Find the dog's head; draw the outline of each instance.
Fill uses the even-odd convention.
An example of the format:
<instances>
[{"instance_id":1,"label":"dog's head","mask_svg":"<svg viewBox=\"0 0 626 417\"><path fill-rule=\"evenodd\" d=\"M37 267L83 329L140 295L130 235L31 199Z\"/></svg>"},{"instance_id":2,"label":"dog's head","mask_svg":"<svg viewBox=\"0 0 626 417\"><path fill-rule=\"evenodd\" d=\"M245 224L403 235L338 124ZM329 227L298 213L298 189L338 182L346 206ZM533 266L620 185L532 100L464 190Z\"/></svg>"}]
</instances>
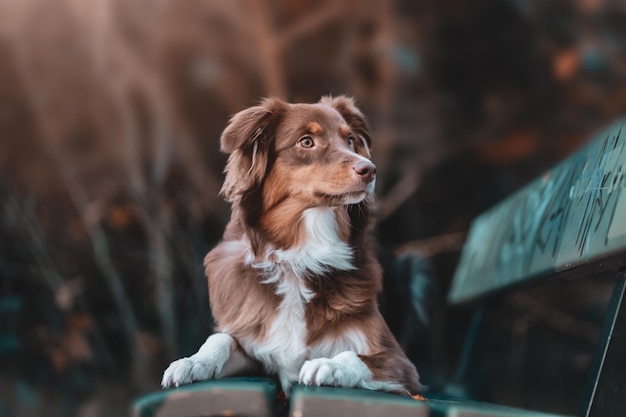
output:
<instances>
[{"instance_id":1,"label":"dog's head","mask_svg":"<svg viewBox=\"0 0 626 417\"><path fill-rule=\"evenodd\" d=\"M363 115L355 106L352 99L341 96L336 98L324 97L316 104L290 104L277 99L266 99L260 105L246 109L235 115L223 133L221 139L222 150L230 154L226 170L226 177L222 191L230 202L237 203L252 195L261 196L262 202L255 198L257 204L262 204L264 210L287 201L305 207L350 205L362 202L369 196L373 195L376 167L370 160L371 138Z\"/></svg>"}]
</instances>

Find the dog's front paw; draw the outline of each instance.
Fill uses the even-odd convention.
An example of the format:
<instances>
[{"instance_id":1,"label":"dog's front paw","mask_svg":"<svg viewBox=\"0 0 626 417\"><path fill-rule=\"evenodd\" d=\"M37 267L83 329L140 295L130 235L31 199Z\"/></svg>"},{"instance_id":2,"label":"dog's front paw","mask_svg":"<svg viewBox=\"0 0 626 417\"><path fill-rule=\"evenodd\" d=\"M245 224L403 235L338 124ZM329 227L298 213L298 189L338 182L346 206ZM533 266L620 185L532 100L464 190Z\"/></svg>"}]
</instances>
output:
<instances>
[{"instance_id":1,"label":"dog's front paw","mask_svg":"<svg viewBox=\"0 0 626 417\"><path fill-rule=\"evenodd\" d=\"M231 336L223 333L217 333L210 336L202 346L197 353L189 357L173 361L165 371L161 383L163 388L188 384L193 382L215 378L219 376L224 366L230 358L230 352L235 342Z\"/></svg>"},{"instance_id":2,"label":"dog's front paw","mask_svg":"<svg viewBox=\"0 0 626 417\"><path fill-rule=\"evenodd\" d=\"M331 359L323 358L315 359L305 362L300 371L299 379L299 383L306 385L350 387L360 386L363 381L371 379L371 373L367 367L358 357L354 352L344 352Z\"/></svg>"},{"instance_id":3,"label":"dog's front paw","mask_svg":"<svg viewBox=\"0 0 626 417\"><path fill-rule=\"evenodd\" d=\"M196 355L190 357L177 360L171 363L169 367L165 370L162 381L162 387L178 386L198 381L206 380L214 378L218 375L221 370L221 365L209 359L200 357L193 357Z\"/></svg>"}]
</instances>

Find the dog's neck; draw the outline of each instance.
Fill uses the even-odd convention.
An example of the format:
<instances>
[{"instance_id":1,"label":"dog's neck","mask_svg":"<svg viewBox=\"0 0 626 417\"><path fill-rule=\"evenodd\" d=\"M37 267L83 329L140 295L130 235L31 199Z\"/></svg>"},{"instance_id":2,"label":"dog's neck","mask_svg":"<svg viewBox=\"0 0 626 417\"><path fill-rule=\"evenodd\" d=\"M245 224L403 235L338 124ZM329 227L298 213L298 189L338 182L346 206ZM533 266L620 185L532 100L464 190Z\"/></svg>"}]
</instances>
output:
<instances>
[{"instance_id":1,"label":"dog's neck","mask_svg":"<svg viewBox=\"0 0 626 417\"><path fill-rule=\"evenodd\" d=\"M265 212L259 220L259 228L263 233L265 238L281 249L290 249L304 245L311 236L317 234L316 228L325 228L333 231L333 240L339 240L349 244L351 227L347 206L325 207L311 207L302 209L306 206L297 200L285 200Z\"/></svg>"},{"instance_id":2,"label":"dog's neck","mask_svg":"<svg viewBox=\"0 0 626 417\"><path fill-rule=\"evenodd\" d=\"M337 219L336 211L341 208L321 207L307 209L302 212L300 218L294 222L300 238L296 243L288 247L274 245L271 240L259 251L251 251L246 263L258 268L271 269L277 266L288 269L297 275L305 274L322 275L332 270L354 270L353 260L354 256L354 248L346 241L341 239Z\"/></svg>"},{"instance_id":3,"label":"dog's neck","mask_svg":"<svg viewBox=\"0 0 626 417\"><path fill-rule=\"evenodd\" d=\"M307 207L306 203L294 198L277 199L273 204L258 203L263 200L259 189L259 193L234 202L231 220L223 238L234 241L243 239L249 243L251 252L256 260L269 259L268 254L278 251L306 254L310 252L310 256L323 258L325 252L321 248L349 248L352 265L358 265L363 258L365 238L368 231L369 206L374 202L370 199L359 204L329 207L325 206ZM345 270L346 266L339 262L338 266ZM338 254L345 254L345 250L338 250Z\"/></svg>"},{"instance_id":4,"label":"dog's neck","mask_svg":"<svg viewBox=\"0 0 626 417\"><path fill-rule=\"evenodd\" d=\"M353 243L351 233L353 227L347 207L318 207L296 210L296 204L291 205L285 200L281 205L272 210L265 212L256 224L251 225L246 222L247 217L242 206L235 205L230 223L225 234L225 239L235 241L242 240L248 242L250 250L249 262L282 261L292 258L297 265L299 258L309 266L305 268L314 273L325 271L332 269L343 270L353 269L354 259L359 257L358 249Z\"/></svg>"}]
</instances>

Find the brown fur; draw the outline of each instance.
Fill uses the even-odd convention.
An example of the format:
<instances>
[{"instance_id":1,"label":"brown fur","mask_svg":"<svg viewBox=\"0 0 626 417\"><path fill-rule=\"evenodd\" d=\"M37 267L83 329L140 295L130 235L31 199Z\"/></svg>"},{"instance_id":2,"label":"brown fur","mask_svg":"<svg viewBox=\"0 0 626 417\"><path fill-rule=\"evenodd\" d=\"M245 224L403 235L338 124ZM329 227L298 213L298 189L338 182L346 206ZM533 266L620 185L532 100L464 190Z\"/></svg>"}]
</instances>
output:
<instances>
[{"instance_id":1,"label":"brown fur","mask_svg":"<svg viewBox=\"0 0 626 417\"><path fill-rule=\"evenodd\" d=\"M308 345L331 338L349 328L362 328L367 337L371 355L359 355L377 380L401 383L408 390L415 392L421 390L417 373L400 348L379 313L376 298L382 287L382 272L374 254L369 228L369 207L372 202L369 197L357 204L344 204L345 196L364 192L363 181L353 173L359 155L370 159L371 139L363 116L351 99L344 97L326 97L316 104L289 104L276 99L269 99L234 116L221 138L222 150L230 154L227 165L223 193L233 206L232 216L224 235L224 241L208 254L205 260L212 310L219 329L225 329L235 338L244 336L262 340L276 313L282 298L275 294L276 286L262 283L257 271L245 265L244 253L228 250L226 243L240 240L244 236L250 241L254 257L261 256L268 246L284 249L298 247L306 237L302 217L303 210L318 206L335 207L340 238L351 245L354 251L353 271L332 271L327 275L301 277L315 296L305 306ZM307 149L297 141L308 134L314 139L317 149Z\"/></svg>"}]
</instances>

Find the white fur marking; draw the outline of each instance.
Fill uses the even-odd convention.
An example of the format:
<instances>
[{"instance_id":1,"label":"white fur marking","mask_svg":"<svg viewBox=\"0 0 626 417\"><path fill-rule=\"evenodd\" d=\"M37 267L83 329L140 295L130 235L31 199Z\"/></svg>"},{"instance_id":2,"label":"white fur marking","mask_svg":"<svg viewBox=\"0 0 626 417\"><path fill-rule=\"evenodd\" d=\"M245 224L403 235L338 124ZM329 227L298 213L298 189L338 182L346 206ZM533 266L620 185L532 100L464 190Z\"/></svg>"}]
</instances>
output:
<instances>
[{"instance_id":1,"label":"white fur marking","mask_svg":"<svg viewBox=\"0 0 626 417\"><path fill-rule=\"evenodd\" d=\"M353 252L351 247L340 239L338 235L338 226L333 208L319 207L305 210L302 216L306 233L305 243L297 248L289 250L279 250L275 252L278 262L290 263L295 274L301 275L308 271L321 276L332 269L341 270L351 270L355 268L352 264Z\"/></svg>"},{"instance_id":2,"label":"white fur marking","mask_svg":"<svg viewBox=\"0 0 626 417\"><path fill-rule=\"evenodd\" d=\"M374 177L372 181L366 186L366 191L370 196L374 196L374 192L376 183L376 177Z\"/></svg>"},{"instance_id":3,"label":"white fur marking","mask_svg":"<svg viewBox=\"0 0 626 417\"><path fill-rule=\"evenodd\" d=\"M366 336L362 331L354 329L346 329L338 335L331 337L325 339L310 348L310 353L309 358L330 358L344 351L353 351L359 354L369 354L369 349Z\"/></svg>"},{"instance_id":4,"label":"white fur marking","mask_svg":"<svg viewBox=\"0 0 626 417\"><path fill-rule=\"evenodd\" d=\"M304 284L300 277L296 276L290 271L285 271L284 266L278 266L272 275L268 276L263 283L277 283L276 293L284 298L278 308L278 313L263 341L251 341L244 339L240 341L245 350L252 356L262 362L267 372L278 373L283 390L287 391L297 378L300 366L305 360L307 351L304 341L306 333L306 328L304 316L304 305L312 298L313 294Z\"/></svg>"},{"instance_id":5,"label":"white fur marking","mask_svg":"<svg viewBox=\"0 0 626 417\"><path fill-rule=\"evenodd\" d=\"M215 378L220 376L222 369L231 356L231 350L235 348L235 340L230 336L223 333L217 333L208 337L197 353L189 357L179 359L171 363L169 367L165 370L162 381L162 387L177 386L197 381Z\"/></svg>"},{"instance_id":6,"label":"white fur marking","mask_svg":"<svg viewBox=\"0 0 626 417\"><path fill-rule=\"evenodd\" d=\"M345 351L335 356L331 359L323 358L315 359L305 362L301 369L299 377L299 383L306 385L352 387L356 387L373 390L395 391L403 389L402 385L397 383L378 381L373 380L373 374L354 351Z\"/></svg>"},{"instance_id":7,"label":"white fur marking","mask_svg":"<svg viewBox=\"0 0 626 417\"><path fill-rule=\"evenodd\" d=\"M334 209L325 207L306 209L302 217L305 233L305 240L301 246L287 250L277 249L268 249L261 259L254 257L247 240L240 240L231 250L240 250L245 248L247 254L244 259L244 263L258 270L263 277L262 284L277 284L276 294L282 296L277 315L263 341L240 339L240 344L249 355L259 360L268 372L278 373L283 390L287 391L298 378L300 368L310 353L305 343L306 325L304 315L306 303L313 298L314 294L306 285L306 277L311 274L322 275L332 269L341 270L354 270L352 263L353 253L351 247L340 239ZM347 348L362 350L365 345L364 337L355 334L335 344L328 342L322 347L318 347L318 352L335 354Z\"/></svg>"},{"instance_id":8,"label":"white fur marking","mask_svg":"<svg viewBox=\"0 0 626 417\"><path fill-rule=\"evenodd\" d=\"M229 245L228 249L233 251L244 250L247 254L244 259L244 264L260 270L267 276L272 276L278 268L292 273L301 279L309 272L319 276L333 269L340 270L354 270L352 263L353 253L351 246L339 238L337 221L332 207L317 207L304 210L302 217L306 234L305 242L300 246L287 250L269 248L261 258L255 258L250 247L250 243L245 237L238 241L222 243ZM268 282L279 282L270 278Z\"/></svg>"}]
</instances>

